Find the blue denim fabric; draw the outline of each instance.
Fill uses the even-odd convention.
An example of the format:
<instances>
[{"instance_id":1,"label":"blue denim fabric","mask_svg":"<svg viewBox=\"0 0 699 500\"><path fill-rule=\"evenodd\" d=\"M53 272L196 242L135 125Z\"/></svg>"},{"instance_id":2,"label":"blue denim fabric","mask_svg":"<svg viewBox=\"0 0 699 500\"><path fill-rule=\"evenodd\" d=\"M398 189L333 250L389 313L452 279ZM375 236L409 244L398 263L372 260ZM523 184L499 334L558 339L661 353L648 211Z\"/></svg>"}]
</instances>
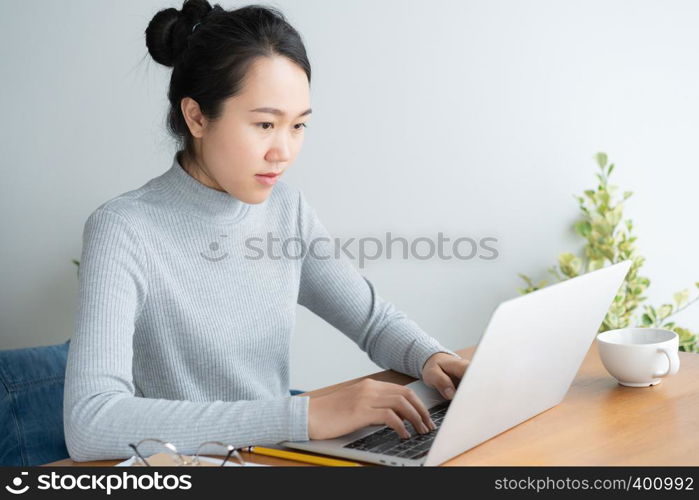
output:
<instances>
[{"instance_id":1,"label":"blue denim fabric","mask_svg":"<svg viewBox=\"0 0 699 500\"><path fill-rule=\"evenodd\" d=\"M62 411L66 360L70 341L57 345L0 351L0 466L31 466L44 464L69 457L65 444ZM306 391L291 389L290 395L300 394Z\"/></svg>"},{"instance_id":2,"label":"blue denim fabric","mask_svg":"<svg viewBox=\"0 0 699 500\"><path fill-rule=\"evenodd\" d=\"M62 413L65 370L69 341L56 345L0 351L0 466L30 466L39 465L69 457L65 444Z\"/></svg>"}]
</instances>

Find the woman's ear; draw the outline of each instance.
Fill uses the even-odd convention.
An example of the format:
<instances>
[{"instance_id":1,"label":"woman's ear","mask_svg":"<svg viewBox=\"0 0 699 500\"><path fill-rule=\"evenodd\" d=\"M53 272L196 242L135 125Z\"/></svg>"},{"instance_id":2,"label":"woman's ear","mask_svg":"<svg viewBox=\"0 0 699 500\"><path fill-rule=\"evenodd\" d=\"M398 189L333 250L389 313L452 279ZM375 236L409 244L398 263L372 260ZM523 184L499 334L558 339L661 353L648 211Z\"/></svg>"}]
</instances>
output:
<instances>
[{"instance_id":1,"label":"woman's ear","mask_svg":"<svg viewBox=\"0 0 699 500\"><path fill-rule=\"evenodd\" d=\"M189 97L185 97L180 102L182 114L193 137L201 138L206 127L207 123L206 117L203 114L197 102L193 99Z\"/></svg>"}]
</instances>

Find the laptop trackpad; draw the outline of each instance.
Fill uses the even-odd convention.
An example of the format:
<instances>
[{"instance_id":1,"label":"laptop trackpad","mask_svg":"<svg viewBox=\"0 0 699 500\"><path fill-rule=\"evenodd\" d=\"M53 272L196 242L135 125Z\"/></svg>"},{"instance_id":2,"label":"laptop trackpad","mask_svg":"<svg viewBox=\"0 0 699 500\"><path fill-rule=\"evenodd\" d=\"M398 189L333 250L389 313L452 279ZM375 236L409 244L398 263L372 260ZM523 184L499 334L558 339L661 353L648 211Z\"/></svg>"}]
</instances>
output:
<instances>
[{"instance_id":1,"label":"laptop trackpad","mask_svg":"<svg viewBox=\"0 0 699 500\"><path fill-rule=\"evenodd\" d=\"M416 394L421 400L427 409L428 409L446 400L436 389L429 387L421 380L417 380L405 386L408 387L416 393Z\"/></svg>"}]
</instances>

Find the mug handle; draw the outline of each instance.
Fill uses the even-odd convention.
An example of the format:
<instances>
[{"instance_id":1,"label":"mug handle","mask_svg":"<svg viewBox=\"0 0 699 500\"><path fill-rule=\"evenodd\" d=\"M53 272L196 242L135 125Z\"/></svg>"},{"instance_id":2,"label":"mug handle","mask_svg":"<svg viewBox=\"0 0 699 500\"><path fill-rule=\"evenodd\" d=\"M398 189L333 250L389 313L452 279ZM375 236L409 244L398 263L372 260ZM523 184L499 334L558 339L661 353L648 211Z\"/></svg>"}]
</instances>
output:
<instances>
[{"instance_id":1,"label":"mug handle","mask_svg":"<svg viewBox=\"0 0 699 500\"><path fill-rule=\"evenodd\" d=\"M664 373L654 374L653 375L654 378L664 377L669 375L673 375L677 373L679 369L679 357L676 350L672 349L668 347L661 347L657 349L657 353L662 353L666 355L669 362L669 366L668 371Z\"/></svg>"}]
</instances>

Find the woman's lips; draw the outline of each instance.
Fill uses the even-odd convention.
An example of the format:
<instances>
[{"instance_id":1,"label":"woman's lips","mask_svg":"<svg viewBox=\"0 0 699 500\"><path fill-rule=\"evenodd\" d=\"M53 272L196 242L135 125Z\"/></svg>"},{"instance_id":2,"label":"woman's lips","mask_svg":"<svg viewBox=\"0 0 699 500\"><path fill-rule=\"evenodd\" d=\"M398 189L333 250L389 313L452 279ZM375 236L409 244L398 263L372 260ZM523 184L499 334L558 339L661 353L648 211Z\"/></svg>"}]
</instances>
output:
<instances>
[{"instance_id":1,"label":"woman's lips","mask_svg":"<svg viewBox=\"0 0 699 500\"><path fill-rule=\"evenodd\" d=\"M269 186L270 186L274 185L277 181L280 175L281 174L256 174L255 176L258 181L264 185Z\"/></svg>"}]
</instances>

